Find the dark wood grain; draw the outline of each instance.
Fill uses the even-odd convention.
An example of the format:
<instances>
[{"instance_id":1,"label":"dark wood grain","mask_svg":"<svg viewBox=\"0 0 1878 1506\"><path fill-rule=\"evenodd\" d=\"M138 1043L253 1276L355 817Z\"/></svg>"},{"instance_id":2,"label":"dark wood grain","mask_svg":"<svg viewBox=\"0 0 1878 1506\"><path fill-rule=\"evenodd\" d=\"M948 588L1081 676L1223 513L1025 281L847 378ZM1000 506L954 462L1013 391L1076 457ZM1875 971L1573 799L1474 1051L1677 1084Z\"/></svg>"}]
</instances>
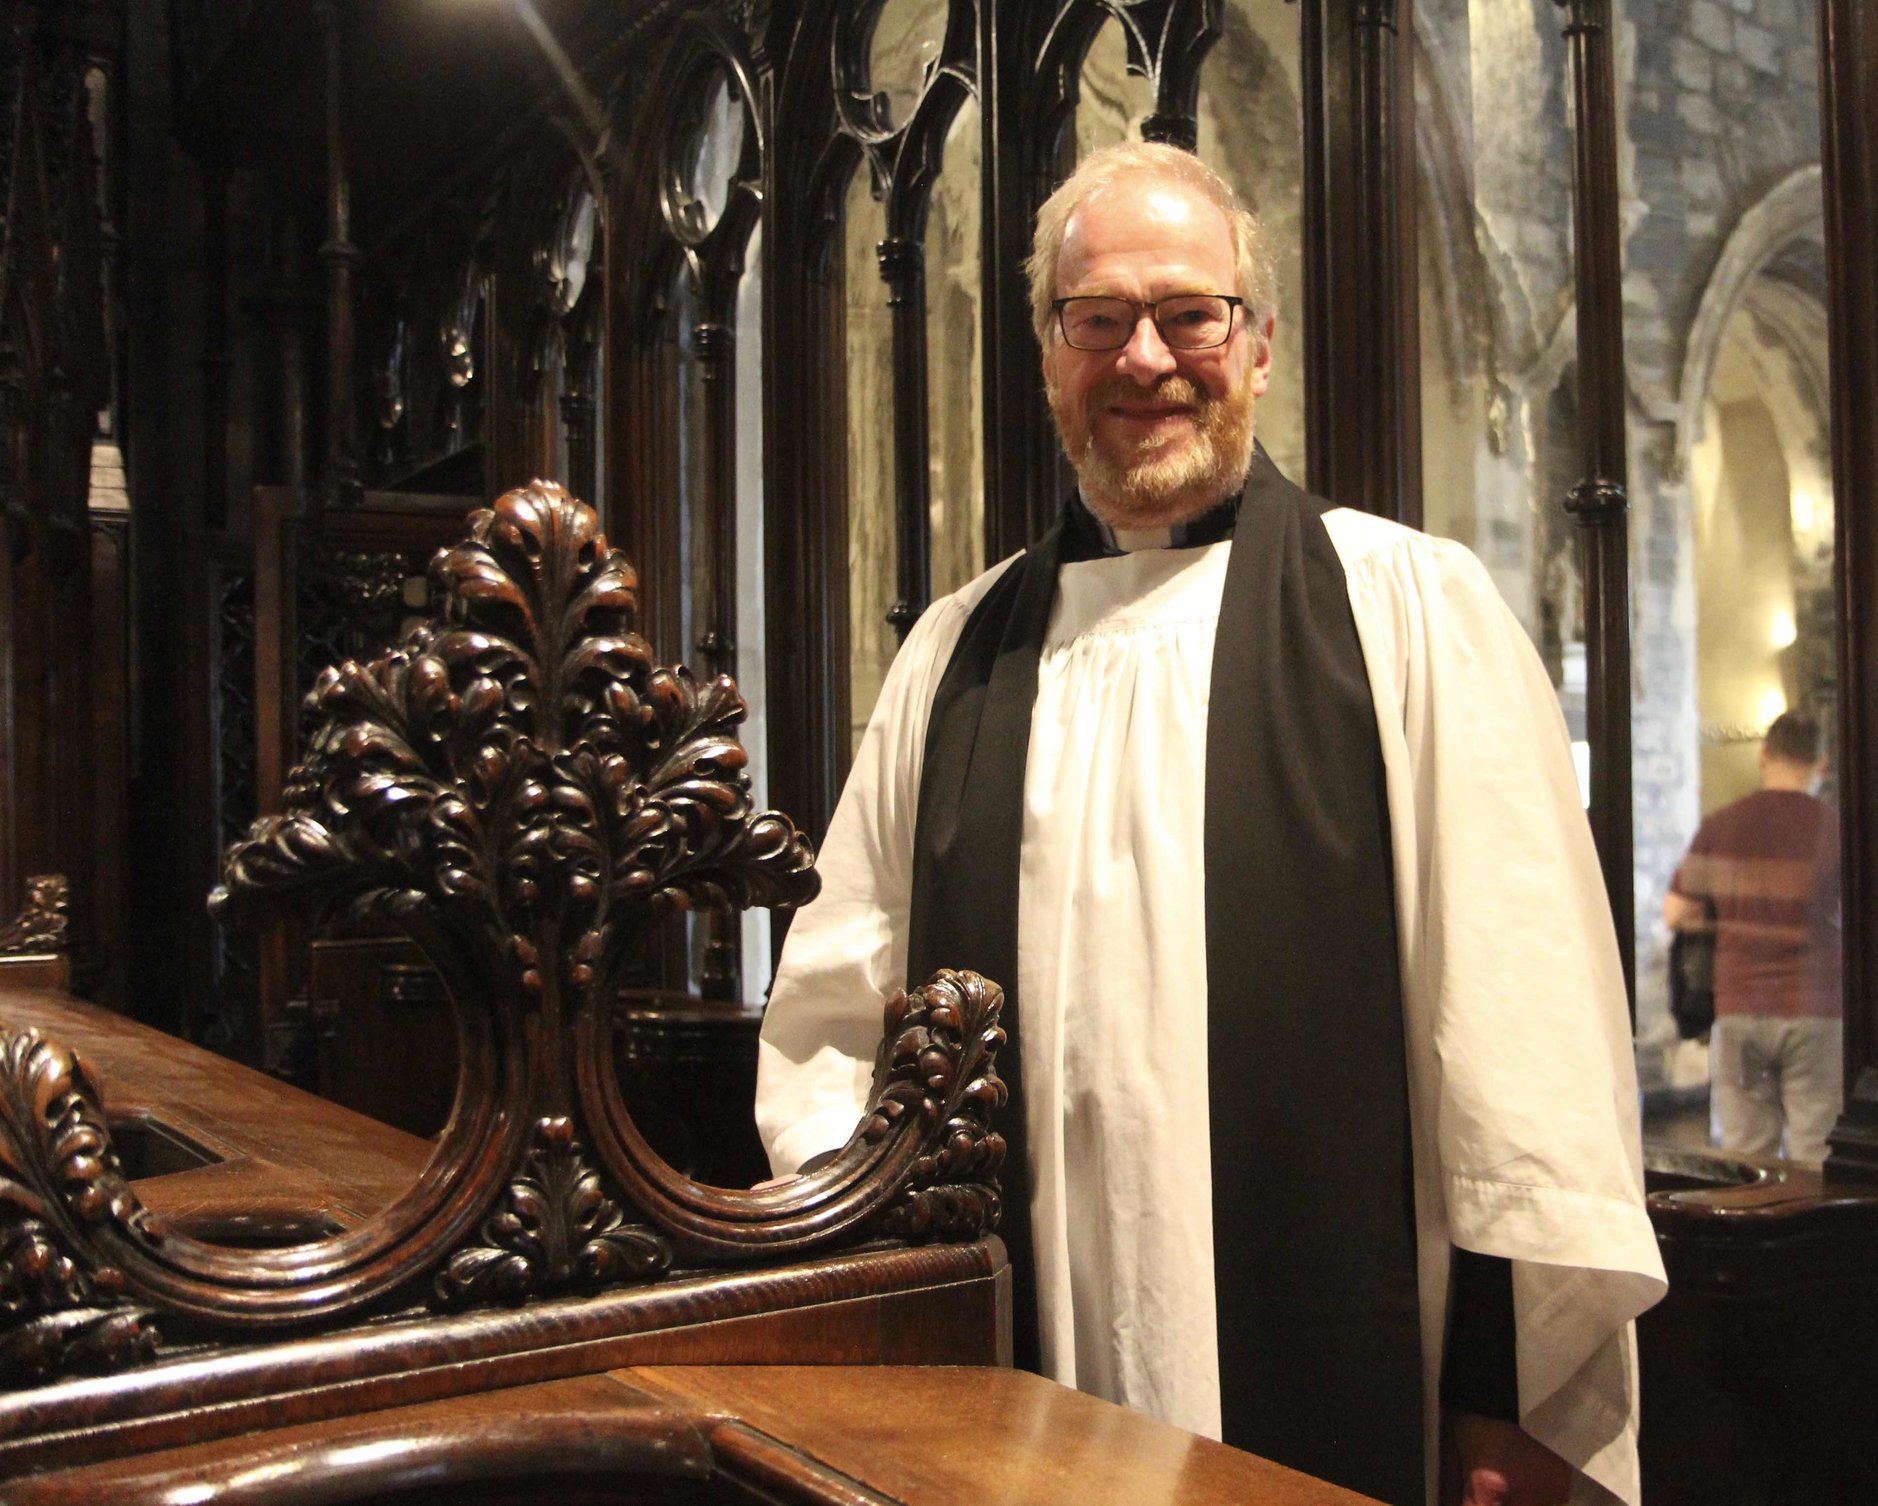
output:
<instances>
[{"instance_id":1,"label":"dark wood grain","mask_svg":"<svg viewBox=\"0 0 1878 1506\"><path fill-rule=\"evenodd\" d=\"M344 1224L356 1224L387 1206L416 1183L431 1155L430 1143L358 1115L218 1055L63 994L6 986L0 989L0 1028L34 1024L72 1045L103 1079L109 1115L126 1120L148 1115L216 1153L219 1168L238 1167L240 1176L208 1167L163 1178L164 1190L145 1193L167 1207L193 1196L190 1184L211 1186L216 1207L235 1207L245 1197L271 1195L276 1202L301 1191L307 1208L325 1210Z\"/></svg>"},{"instance_id":2,"label":"dark wood grain","mask_svg":"<svg viewBox=\"0 0 1878 1506\"><path fill-rule=\"evenodd\" d=\"M742 1421L906 1506L951 1506L962 1501L991 1506L1046 1502L1156 1506L1160 1503L1251 1501L1277 1506L1354 1506L1369 1499L1020 1371L935 1368L804 1370L786 1366L717 1368L634 1368L625 1378L695 1414ZM946 1417L950 1439L938 1440L929 1420Z\"/></svg>"},{"instance_id":3,"label":"dark wood grain","mask_svg":"<svg viewBox=\"0 0 1878 1506\"><path fill-rule=\"evenodd\" d=\"M218 1355L159 1362L108 1380L74 1380L0 1397L0 1473L32 1472L295 1422L350 1416L375 1409L635 1364L770 1364L782 1360L813 1365L990 1364L1008 1360L1008 1339L997 1338L997 1323L1009 1332L1003 1248L991 1240L977 1245L869 1251L767 1271L692 1276L588 1298L447 1317L429 1315Z\"/></svg>"},{"instance_id":4,"label":"dark wood grain","mask_svg":"<svg viewBox=\"0 0 1878 1506\"><path fill-rule=\"evenodd\" d=\"M380 1410L335 1422L284 1425L261 1435L185 1445L134 1459L67 1468L12 1481L8 1498L22 1506L75 1506L104 1498L128 1506L155 1506L187 1491L193 1500L249 1506L297 1506L382 1499L387 1492L423 1489L417 1499L512 1505L549 1499L585 1503L601 1481L635 1503L760 1501L815 1506L950 1506L962 1501L1050 1506L1228 1506L1358 1506L1370 1500L1021 1372L953 1367L640 1367Z\"/></svg>"},{"instance_id":5,"label":"dark wood grain","mask_svg":"<svg viewBox=\"0 0 1878 1506\"><path fill-rule=\"evenodd\" d=\"M697 1426L681 1412L607 1375L591 1376L391 1408L334 1425L317 1423L275 1428L260 1437L235 1438L11 1482L7 1498L18 1506L91 1506L106 1500L129 1506L175 1501L240 1502L244 1506L297 1506L372 1498L421 1486L471 1493L498 1482L562 1490L583 1481L646 1482L646 1476L704 1480L711 1470L711 1451Z\"/></svg>"},{"instance_id":6,"label":"dark wood grain","mask_svg":"<svg viewBox=\"0 0 1878 1506\"><path fill-rule=\"evenodd\" d=\"M1653 1191L1648 1203L1670 1281L1669 1296L1638 1322L1641 1382L1646 1400L1640 1445L1645 1498L1662 1506L1712 1506L1715 1502L1773 1499L1856 1501L1878 1494L1878 1463L1866 1445L1867 1421L1878 1404L1878 1199L1784 1161L1710 1158L1713 1168L1729 1175L1746 1169L1754 1181Z\"/></svg>"},{"instance_id":7,"label":"dark wood grain","mask_svg":"<svg viewBox=\"0 0 1878 1506\"><path fill-rule=\"evenodd\" d=\"M340 0L324 0L318 9L323 41L326 210L326 237L318 256L325 270L326 316L325 461L322 491L314 495L349 507L361 499L354 393L356 352L355 270L361 254L353 239L353 188L349 133L349 50L346 34L352 7Z\"/></svg>"},{"instance_id":8,"label":"dark wood grain","mask_svg":"<svg viewBox=\"0 0 1878 1506\"><path fill-rule=\"evenodd\" d=\"M102 932L94 908L97 833L91 819L97 792L92 646L92 537L87 515L91 446L100 409L111 401L103 238L95 142L84 83L93 45L102 61L114 51L82 7L13 5L0 10L0 328L0 671L0 913L12 914L30 874L62 873L71 886L72 960L87 987L121 971L122 934Z\"/></svg>"}]
</instances>

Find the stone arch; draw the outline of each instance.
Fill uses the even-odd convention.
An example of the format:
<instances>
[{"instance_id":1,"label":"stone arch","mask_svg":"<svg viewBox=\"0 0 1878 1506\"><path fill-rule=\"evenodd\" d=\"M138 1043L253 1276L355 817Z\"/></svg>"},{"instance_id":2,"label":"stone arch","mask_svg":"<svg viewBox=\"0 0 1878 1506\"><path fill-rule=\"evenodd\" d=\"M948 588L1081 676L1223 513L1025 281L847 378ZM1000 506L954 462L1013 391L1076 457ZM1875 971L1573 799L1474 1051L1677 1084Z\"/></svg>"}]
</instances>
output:
<instances>
[{"instance_id":1,"label":"stone arch","mask_svg":"<svg viewBox=\"0 0 1878 1506\"><path fill-rule=\"evenodd\" d=\"M1687 337L1677 408L1676 471L1685 475L1692 448L1702 435L1705 405L1731 317L1751 293L1753 283L1770 261L1798 240L1821 240L1824 208L1821 167L1811 163L1795 170L1743 214L1723 247L1706 286ZM1824 372L1817 375L1824 392Z\"/></svg>"}]
</instances>

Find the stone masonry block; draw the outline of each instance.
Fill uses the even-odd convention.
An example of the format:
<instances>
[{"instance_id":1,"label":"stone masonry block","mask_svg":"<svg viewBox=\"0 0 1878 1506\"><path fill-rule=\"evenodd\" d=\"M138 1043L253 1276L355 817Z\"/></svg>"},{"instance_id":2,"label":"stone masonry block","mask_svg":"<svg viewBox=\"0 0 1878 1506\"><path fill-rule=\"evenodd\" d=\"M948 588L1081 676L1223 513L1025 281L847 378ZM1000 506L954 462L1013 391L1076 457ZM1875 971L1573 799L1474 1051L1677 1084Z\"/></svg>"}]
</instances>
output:
<instances>
[{"instance_id":1,"label":"stone masonry block","mask_svg":"<svg viewBox=\"0 0 1878 1506\"><path fill-rule=\"evenodd\" d=\"M1728 53L1734 51L1734 17L1713 0L1694 0L1689 13L1690 34L1704 46L1715 52Z\"/></svg>"},{"instance_id":2,"label":"stone masonry block","mask_svg":"<svg viewBox=\"0 0 1878 1506\"><path fill-rule=\"evenodd\" d=\"M1681 177L1685 191L1694 199L1712 203L1720 200L1723 194L1723 180L1718 166L1712 161L1702 158L1688 158L1681 165Z\"/></svg>"},{"instance_id":3,"label":"stone masonry block","mask_svg":"<svg viewBox=\"0 0 1878 1506\"><path fill-rule=\"evenodd\" d=\"M1737 23L1735 29L1736 49L1740 57L1752 67L1764 73L1775 74L1781 70L1780 48L1773 33L1743 20Z\"/></svg>"},{"instance_id":4,"label":"stone masonry block","mask_svg":"<svg viewBox=\"0 0 1878 1506\"><path fill-rule=\"evenodd\" d=\"M1682 121L1692 132L1705 136L1714 134L1718 128L1719 120L1714 103L1706 92L1685 91L1678 96L1677 113Z\"/></svg>"},{"instance_id":5,"label":"stone masonry block","mask_svg":"<svg viewBox=\"0 0 1878 1506\"><path fill-rule=\"evenodd\" d=\"M1707 49L1684 37L1677 37L1672 44L1671 54L1673 73L1678 85L1685 89L1707 92L1712 89L1714 80L1713 57Z\"/></svg>"}]
</instances>

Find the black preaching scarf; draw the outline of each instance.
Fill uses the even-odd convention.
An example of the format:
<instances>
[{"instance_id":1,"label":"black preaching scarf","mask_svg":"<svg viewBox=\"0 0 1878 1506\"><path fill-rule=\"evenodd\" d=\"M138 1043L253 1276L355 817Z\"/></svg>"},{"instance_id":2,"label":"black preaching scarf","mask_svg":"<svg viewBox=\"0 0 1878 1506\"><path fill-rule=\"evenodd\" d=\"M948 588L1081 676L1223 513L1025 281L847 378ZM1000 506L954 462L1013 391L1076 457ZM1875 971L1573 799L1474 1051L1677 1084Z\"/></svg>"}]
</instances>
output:
<instances>
[{"instance_id":1,"label":"black preaching scarf","mask_svg":"<svg viewBox=\"0 0 1878 1506\"><path fill-rule=\"evenodd\" d=\"M1422 1379L1407 1075L1383 764L1374 711L1341 563L1321 518L1326 506L1285 480L1260 450L1238 507L1212 662L1206 761L1205 872L1213 1228L1224 1441L1400 1506L1420 1506L1424 1496ZM970 615L932 704L917 813L908 974L921 981L940 966L971 967L1003 985L1009 1043L998 1062L1013 1097L999 1124L1007 1141L1002 1232L1012 1258L1015 1362L1040 1367L1023 1086L1017 935L1024 776L1039 659L1061 564L1105 552L1094 521L1073 500L1061 524L1003 574Z\"/></svg>"}]
</instances>

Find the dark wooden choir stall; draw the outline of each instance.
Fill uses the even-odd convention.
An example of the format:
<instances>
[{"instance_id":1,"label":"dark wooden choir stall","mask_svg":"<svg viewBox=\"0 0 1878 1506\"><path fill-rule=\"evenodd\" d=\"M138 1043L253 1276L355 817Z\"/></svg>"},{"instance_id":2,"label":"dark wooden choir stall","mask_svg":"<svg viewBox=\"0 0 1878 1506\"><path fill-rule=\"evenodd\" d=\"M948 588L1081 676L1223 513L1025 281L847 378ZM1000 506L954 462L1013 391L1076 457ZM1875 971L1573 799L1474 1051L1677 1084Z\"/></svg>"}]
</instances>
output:
<instances>
[{"instance_id":1,"label":"dark wooden choir stall","mask_svg":"<svg viewBox=\"0 0 1878 1506\"><path fill-rule=\"evenodd\" d=\"M68 1502L579 1501L1350 1501L1360 1498L1009 1368L1009 1272L998 1237L1000 990L975 974L946 972L888 1002L871 1108L847 1145L816 1173L752 1191L707 1186L674 1170L640 1133L613 1053L622 968L667 912L800 905L817 891L811 846L784 815L754 809L736 729L745 709L733 681L663 666L635 629L636 577L585 505L540 482L473 514L469 534L430 567L441 612L366 664L350 659L321 673L307 701L308 740L274 814L231 849L212 906L227 925L348 915L395 926L438 971L454 1010L459 1074L448 1122L432 1144L50 989L7 985L0 994L0 1467L15 1506Z\"/></svg>"}]
</instances>

